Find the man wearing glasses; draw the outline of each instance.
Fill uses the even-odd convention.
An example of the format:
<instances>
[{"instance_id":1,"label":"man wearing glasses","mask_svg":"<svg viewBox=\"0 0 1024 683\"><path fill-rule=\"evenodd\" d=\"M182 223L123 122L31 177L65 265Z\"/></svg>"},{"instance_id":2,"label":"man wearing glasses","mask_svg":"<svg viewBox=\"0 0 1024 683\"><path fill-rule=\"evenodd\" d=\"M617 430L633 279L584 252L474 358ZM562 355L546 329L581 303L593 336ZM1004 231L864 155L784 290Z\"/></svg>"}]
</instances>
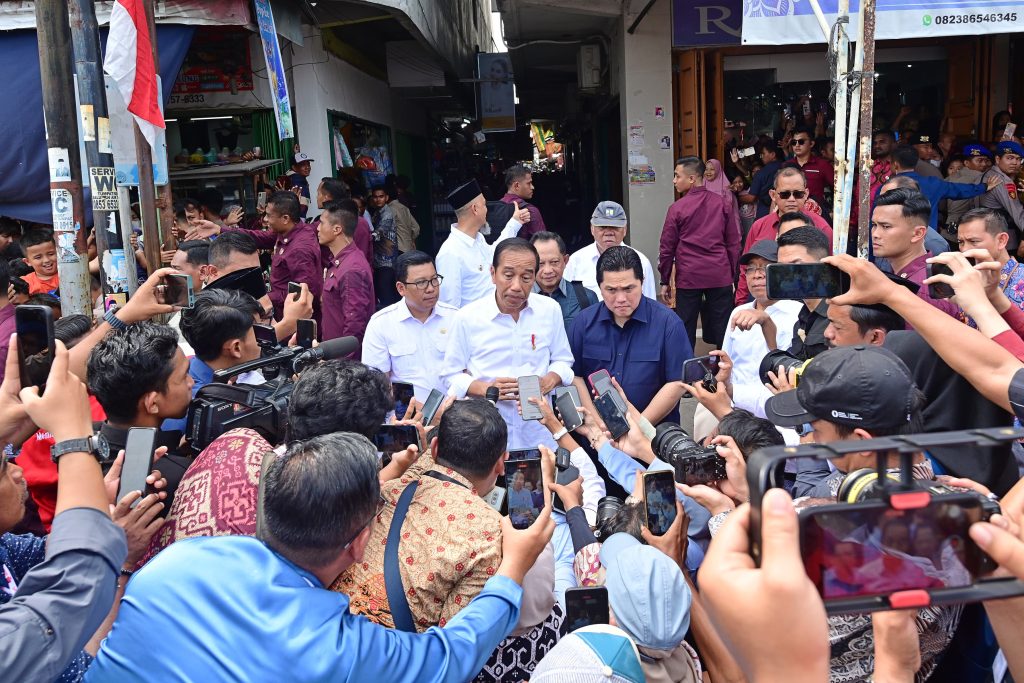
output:
<instances>
[{"instance_id":1,"label":"man wearing glasses","mask_svg":"<svg viewBox=\"0 0 1024 683\"><path fill-rule=\"evenodd\" d=\"M793 156L787 164L801 169L806 177L806 185L811 197L821 206L823 210L827 210L827 205L825 199L825 189L834 187L834 169L831 163L812 152L815 144L813 132L809 129L801 127L796 129L791 142Z\"/></svg>"},{"instance_id":2,"label":"man wearing glasses","mask_svg":"<svg viewBox=\"0 0 1024 683\"><path fill-rule=\"evenodd\" d=\"M794 212L799 212L806 216L814 226L825 234L831 246L833 233L827 221L819 215L805 209L809 195L807 178L801 170L792 166L785 166L775 176L773 189L769 190L774 209L771 213L753 223L744 244L743 252L748 253L757 242L764 240L775 240L778 236L782 216ZM735 300L736 306L750 301L750 294L744 274L746 266L741 265Z\"/></svg>"},{"instance_id":3,"label":"man wearing glasses","mask_svg":"<svg viewBox=\"0 0 1024 683\"><path fill-rule=\"evenodd\" d=\"M433 258L424 252L413 250L400 255L395 262L397 289L402 298L396 303L383 309L372 316L366 328L362 349L362 362L387 374L392 382L404 382L414 385L416 399L422 403L433 389L445 392L440 372L454 316L458 308L438 300L443 277L437 273Z\"/></svg>"}]
</instances>

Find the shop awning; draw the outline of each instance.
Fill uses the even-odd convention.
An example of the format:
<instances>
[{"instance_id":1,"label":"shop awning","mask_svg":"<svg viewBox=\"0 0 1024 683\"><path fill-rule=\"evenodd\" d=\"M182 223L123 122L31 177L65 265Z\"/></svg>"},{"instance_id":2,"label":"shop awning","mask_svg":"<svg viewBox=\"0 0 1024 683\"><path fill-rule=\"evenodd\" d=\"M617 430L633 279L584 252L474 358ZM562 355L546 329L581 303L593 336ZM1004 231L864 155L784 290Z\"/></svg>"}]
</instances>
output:
<instances>
[{"instance_id":1,"label":"shop awning","mask_svg":"<svg viewBox=\"0 0 1024 683\"><path fill-rule=\"evenodd\" d=\"M281 158L232 163L198 168L187 168L179 170L170 169L169 174L172 180L201 179L207 179L240 176L245 175L253 175L262 170L281 162Z\"/></svg>"},{"instance_id":2,"label":"shop awning","mask_svg":"<svg viewBox=\"0 0 1024 683\"><path fill-rule=\"evenodd\" d=\"M35 30L0 33L0 79L8 96L0 99L0 138L4 143L0 149L0 215L35 222L52 223L49 195L49 179L38 49ZM194 27L179 25L159 25L157 29L164 102L168 98L194 33ZM86 200L87 224L91 224L91 210ZM101 29L101 40L105 43L107 30Z\"/></svg>"},{"instance_id":3,"label":"shop awning","mask_svg":"<svg viewBox=\"0 0 1024 683\"><path fill-rule=\"evenodd\" d=\"M154 4L155 21L159 23L174 23L194 25L252 25L249 0L163 0ZM15 2L3 2L0 6L0 31L36 28L34 2L27 0ZM102 25L108 24L114 0L96 0L95 7L98 22Z\"/></svg>"}]
</instances>

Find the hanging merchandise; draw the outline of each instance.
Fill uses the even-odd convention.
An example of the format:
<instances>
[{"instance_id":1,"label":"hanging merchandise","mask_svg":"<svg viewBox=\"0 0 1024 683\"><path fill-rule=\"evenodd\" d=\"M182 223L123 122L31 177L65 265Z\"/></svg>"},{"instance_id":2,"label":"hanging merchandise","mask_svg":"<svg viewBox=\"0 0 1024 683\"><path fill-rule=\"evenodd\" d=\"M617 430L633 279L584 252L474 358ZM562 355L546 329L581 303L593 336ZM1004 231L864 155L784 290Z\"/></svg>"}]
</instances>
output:
<instances>
[{"instance_id":1,"label":"hanging merchandise","mask_svg":"<svg viewBox=\"0 0 1024 683\"><path fill-rule=\"evenodd\" d=\"M342 131L335 126L332 130L333 134L334 155L336 168L351 168L355 165Z\"/></svg>"}]
</instances>

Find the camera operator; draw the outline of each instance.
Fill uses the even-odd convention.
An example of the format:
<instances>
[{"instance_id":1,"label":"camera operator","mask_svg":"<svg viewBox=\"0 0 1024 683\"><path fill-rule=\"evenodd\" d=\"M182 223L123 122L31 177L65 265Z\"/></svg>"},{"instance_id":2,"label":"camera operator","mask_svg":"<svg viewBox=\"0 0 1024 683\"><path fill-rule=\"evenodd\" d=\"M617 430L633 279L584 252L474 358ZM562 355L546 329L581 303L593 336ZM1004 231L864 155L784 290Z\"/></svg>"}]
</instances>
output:
<instances>
[{"instance_id":1,"label":"camera operator","mask_svg":"<svg viewBox=\"0 0 1024 683\"><path fill-rule=\"evenodd\" d=\"M256 532L256 514L260 473L265 455L284 447L269 441L252 429L242 428L228 431L217 438L195 458L181 481L179 497L171 504L163 527L154 538L142 562L146 562L156 554L176 541L193 537L231 534L253 536ZM394 406L389 381L379 371L353 361L326 361L302 371L289 398L287 418L288 434L280 436L281 443L307 439L336 432L353 432L371 439Z\"/></svg>"},{"instance_id":2,"label":"camera operator","mask_svg":"<svg viewBox=\"0 0 1024 683\"><path fill-rule=\"evenodd\" d=\"M182 432L159 429L165 420L184 417L189 407L193 380L189 373L189 363L178 346L178 334L168 326L150 322L140 322L113 331L93 349L88 362L88 387L106 413L106 421L100 426L100 433L114 453L125 448L129 429L133 427L158 428L155 444L168 448L168 454L160 459L160 469L168 481L166 507L171 506L179 483L191 459L177 453L183 438Z\"/></svg>"},{"instance_id":3,"label":"camera operator","mask_svg":"<svg viewBox=\"0 0 1024 683\"><path fill-rule=\"evenodd\" d=\"M477 597L441 629L434 627L419 635L386 629L350 613L345 595L323 589L354 564L362 562L381 503L376 448L362 435L331 434L293 443L264 473L263 526L259 538L237 537L204 538L174 545L137 573L129 585L120 615L88 673L86 681L148 680L170 670L185 680L201 680L226 670L240 680L324 680L385 681L400 673L404 679L426 681L464 681L475 675L498 643L516 626L522 597L521 583L551 536L550 503L534 525L520 532L502 519L502 561ZM302 637L282 637L282 631L301 633Z\"/></svg>"},{"instance_id":4,"label":"camera operator","mask_svg":"<svg viewBox=\"0 0 1024 683\"><path fill-rule=\"evenodd\" d=\"M855 346L832 349L814 358L805 368L796 389L778 394L766 403L767 416L777 425L813 431L815 442L819 444L922 432L924 397L914 384L907 366L888 350L876 347ZM831 616L832 671L869 676L873 668L873 655L862 644L870 639L871 620L865 615ZM935 668L950 642L959 622L961 607L928 607L918 611L918 628L921 634L922 651L921 674L927 676ZM878 467L876 453L847 454L829 461L837 470L820 481L808 481L799 474L793 495L834 500L846 475L857 469ZM915 478L933 479L931 467L922 454L915 457ZM899 467L899 457L890 457L889 467Z\"/></svg>"}]
</instances>

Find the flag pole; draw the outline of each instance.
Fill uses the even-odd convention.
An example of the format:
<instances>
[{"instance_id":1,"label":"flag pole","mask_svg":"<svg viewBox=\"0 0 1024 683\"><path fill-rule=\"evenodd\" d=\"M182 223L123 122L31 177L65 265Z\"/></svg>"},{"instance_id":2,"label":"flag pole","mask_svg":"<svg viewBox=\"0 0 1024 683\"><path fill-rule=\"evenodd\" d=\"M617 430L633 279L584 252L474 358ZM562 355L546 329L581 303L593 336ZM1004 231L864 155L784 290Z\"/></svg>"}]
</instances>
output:
<instances>
[{"instance_id":1,"label":"flag pole","mask_svg":"<svg viewBox=\"0 0 1024 683\"><path fill-rule=\"evenodd\" d=\"M144 247L149 275L161 267L160 258L161 244L156 203L156 194L153 170L153 152L136 119L133 123L139 173L139 198ZM145 10L148 27L154 26L152 0L139 0ZM155 32L150 27L150 37L151 45L155 40ZM125 248L131 248L129 244Z\"/></svg>"}]
</instances>

